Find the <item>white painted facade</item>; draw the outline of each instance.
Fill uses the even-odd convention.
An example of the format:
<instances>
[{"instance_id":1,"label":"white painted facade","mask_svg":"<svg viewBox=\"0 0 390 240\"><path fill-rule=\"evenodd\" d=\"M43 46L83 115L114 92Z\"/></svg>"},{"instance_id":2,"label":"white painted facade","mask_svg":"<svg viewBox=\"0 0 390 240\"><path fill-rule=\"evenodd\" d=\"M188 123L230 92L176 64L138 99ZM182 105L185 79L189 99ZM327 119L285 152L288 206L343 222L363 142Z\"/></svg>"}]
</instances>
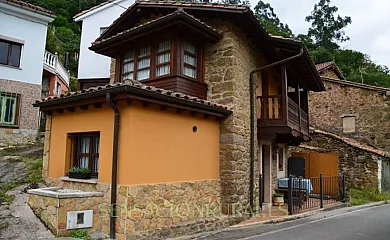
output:
<instances>
[{"instance_id":1,"label":"white painted facade","mask_svg":"<svg viewBox=\"0 0 390 240\"><path fill-rule=\"evenodd\" d=\"M18 68L8 66L0 65L0 79L12 80L41 85L43 68L43 60L45 49L47 30L47 24L53 20L53 17L37 13L29 9L2 2L0 2L0 38L8 39L13 39L19 42L23 42L21 54L20 67Z\"/></svg>"},{"instance_id":2,"label":"white painted facade","mask_svg":"<svg viewBox=\"0 0 390 240\"><path fill-rule=\"evenodd\" d=\"M108 57L100 55L88 49L95 40L100 36L101 28L110 26L113 21L119 17L121 13L125 11L128 7L134 3L134 0L117 0L103 5L76 17L73 19L77 22L81 22L82 26L80 48L78 72L78 79L105 78L110 78L110 65L111 59Z\"/></svg>"}]
</instances>

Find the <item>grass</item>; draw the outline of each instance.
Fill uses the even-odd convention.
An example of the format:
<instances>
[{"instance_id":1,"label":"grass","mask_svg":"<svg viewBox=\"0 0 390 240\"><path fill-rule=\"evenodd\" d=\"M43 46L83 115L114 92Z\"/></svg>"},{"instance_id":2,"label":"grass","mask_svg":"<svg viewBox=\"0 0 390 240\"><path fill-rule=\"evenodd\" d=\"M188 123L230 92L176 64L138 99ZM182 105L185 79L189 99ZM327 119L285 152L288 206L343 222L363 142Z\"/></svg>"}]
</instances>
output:
<instances>
[{"instance_id":1,"label":"grass","mask_svg":"<svg viewBox=\"0 0 390 240\"><path fill-rule=\"evenodd\" d=\"M86 239L88 236L88 235L87 231L83 230L73 230L71 233L71 237L76 238L82 239Z\"/></svg>"},{"instance_id":2,"label":"grass","mask_svg":"<svg viewBox=\"0 0 390 240\"><path fill-rule=\"evenodd\" d=\"M378 189L372 188L356 188L354 189L350 189L350 203L352 206L365 204L367 203L381 201L385 201L390 200L390 193L379 193Z\"/></svg>"}]
</instances>

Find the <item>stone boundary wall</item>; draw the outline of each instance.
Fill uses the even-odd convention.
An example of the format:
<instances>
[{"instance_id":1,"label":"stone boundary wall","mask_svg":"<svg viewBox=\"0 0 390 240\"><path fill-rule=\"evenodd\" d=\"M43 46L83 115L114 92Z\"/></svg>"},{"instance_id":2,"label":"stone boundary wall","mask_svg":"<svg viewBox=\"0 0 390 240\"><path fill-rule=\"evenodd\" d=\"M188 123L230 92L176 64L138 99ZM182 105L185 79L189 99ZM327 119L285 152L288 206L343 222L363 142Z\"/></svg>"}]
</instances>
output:
<instances>
[{"instance_id":1,"label":"stone boundary wall","mask_svg":"<svg viewBox=\"0 0 390 240\"><path fill-rule=\"evenodd\" d=\"M205 180L187 182L124 186L118 185L117 196L117 211L116 231L117 239L139 239L131 237L151 234L156 237L166 234L172 235L189 234L178 226L190 227L193 233L208 229L224 227L231 221L238 221L239 217L232 217L227 220L225 216L221 214L220 195L220 180ZM57 179L47 179L48 185L91 192L102 192L104 197L95 197L91 199L76 198L62 199L55 203L51 199L47 200L48 197L29 195L29 204L40 218L45 222L52 231L61 235L69 235L71 231L63 231L66 226L66 212L69 211L94 209L94 227L88 231L91 233L100 232L109 235L110 199L110 185L101 183L92 184L64 181ZM58 206L57 211L48 205ZM57 223L54 219L53 214L57 214ZM58 222L58 229L53 228Z\"/></svg>"},{"instance_id":2,"label":"stone boundary wall","mask_svg":"<svg viewBox=\"0 0 390 240\"><path fill-rule=\"evenodd\" d=\"M19 116L19 128L2 128L0 125L0 144L5 146L17 144L22 144L34 142L36 141L38 130L39 110L31 105L41 98L41 85L28 83L12 80L0 79L0 92L15 93L21 95L20 103Z\"/></svg>"}]
</instances>

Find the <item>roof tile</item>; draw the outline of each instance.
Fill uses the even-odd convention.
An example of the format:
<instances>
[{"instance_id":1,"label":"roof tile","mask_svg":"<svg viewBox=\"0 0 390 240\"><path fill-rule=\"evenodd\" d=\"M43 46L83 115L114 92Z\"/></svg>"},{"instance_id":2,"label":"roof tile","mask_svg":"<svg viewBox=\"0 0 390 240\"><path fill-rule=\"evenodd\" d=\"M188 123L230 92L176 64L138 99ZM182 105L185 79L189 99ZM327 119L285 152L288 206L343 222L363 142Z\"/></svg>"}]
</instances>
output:
<instances>
[{"instance_id":1,"label":"roof tile","mask_svg":"<svg viewBox=\"0 0 390 240\"><path fill-rule=\"evenodd\" d=\"M311 128L309 129L315 133L327 136L332 138L343 142L353 147L358 148L365 151L378 155L385 157L390 157L390 153L386 151L384 151L380 149L375 148L359 142L354 139L349 138L342 136L337 135L332 133L317 129Z\"/></svg>"},{"instance_id":2,"label":"roof tile","mask_svg":"<svg viewBox=\"0 0 390 240\"><path fill-rule=\"evenodd\" d=\"M176 14L183 14L189 17L215 32L217 32L217 30L207 24L199 19L185 12L182 8L178 8L176 11L158 18L151 20L147 22L134 27L128 29L111 36L107 38L102 39L98 41L93 42L92 45L96 45L107 41L111 39L115 38L124 34L135 30L148 25L150 24L166 18Z\"/></svg>"},{"instance_id":3,"label":"roof tile","mask_svg":"<svg viewBox=\"0 0 390 240\"><path fill-rule=\"evenodd\" d=\"M20 0L3 0L1 1L7 3L11 3L21 6L19 7L27 8L43 13L45 13L51 15L55 15L55 12L41 7L36 5L31 4Z\"/></svg>"},{"instance_id":4,"label":"roof tile","mask_svg":"<svg viewBox=\"0 0 390 240\"><path fill-rule=\"evenodd\" d=\"M88 94L92 92L96 92L105 90L105 89L124 86L127 86L139 89L142 89L146 91L161 95L169 96L173 98L178 98L183 100L195 102L199 104L212 106L215 107L226 110L232 110L228 106L212 102L192 96L184 94L179 92L175 92L154 87L143 84L138 81L134 80L126 80L122 83L113 83L101 86L89 88L74 92L70 92L66 94L62 94L59 96L50 96L37 101L35 103L48 102L60 99L70 98L77 95Z\"/></svg>"}]
</instances>

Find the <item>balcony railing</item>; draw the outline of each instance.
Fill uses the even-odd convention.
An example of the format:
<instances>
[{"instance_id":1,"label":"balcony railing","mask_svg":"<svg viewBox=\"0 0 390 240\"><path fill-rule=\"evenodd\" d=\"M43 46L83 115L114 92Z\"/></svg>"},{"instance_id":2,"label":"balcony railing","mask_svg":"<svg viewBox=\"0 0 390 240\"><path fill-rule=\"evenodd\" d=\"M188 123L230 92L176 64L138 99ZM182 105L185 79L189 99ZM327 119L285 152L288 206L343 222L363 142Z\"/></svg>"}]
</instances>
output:
<instances>
[{"instance_id":1,"label":"balcony railing","mask_svg":"<svg viewBox=\"0 0 390 240\"><path fill-rule=\"evenodd\" d=\"M269 127L273 126L278 127L287 126L294 130L302 133L309 136L309 130L308 117L307 113L303 110L299 108L298 104L295 103L291 98L287 97L287 113L283 113L283 100L281 95L273 95L269 96L257 96L257 100L258 108L260 111L258 114L258 127Z\"/></svg>"},{"instance_id":2,"label":"balcony railing","mask_svg":"<svg viewBox=\"0 0 390 240\"><path fill-rule=\"evenodd\" d=\"M58 76L69 86L70 75L69 73L61 63L58 58L58 55L50 53L51 52L45 51L44 56L44 69L45 69L50 72L57 75Z\"/></svg>"},{"instance_id":3,"label":"balcony railing","mask_svg":"<svg viewBox=\"0 0 390 240\"><path fill-rule=\"evenodd\" d=\"M290 98L288 98L288 125L292 127L293 129L308 135L309 129L308 121L308 117L307 113L300 109L298 105Z\"/></svg>"},{"instance_id":4,"label":"balcony railing","mask_svg":"<svg viewBox=\"0 0 390 240\"><path fill-rule=\"evenodd\" d=\"M274 95L270 96L258 97L258 99L260 106L260 119L278 119L282 118L282 111L281 107L282 97L279 95Z\"/></svg>"}]
</instances>

